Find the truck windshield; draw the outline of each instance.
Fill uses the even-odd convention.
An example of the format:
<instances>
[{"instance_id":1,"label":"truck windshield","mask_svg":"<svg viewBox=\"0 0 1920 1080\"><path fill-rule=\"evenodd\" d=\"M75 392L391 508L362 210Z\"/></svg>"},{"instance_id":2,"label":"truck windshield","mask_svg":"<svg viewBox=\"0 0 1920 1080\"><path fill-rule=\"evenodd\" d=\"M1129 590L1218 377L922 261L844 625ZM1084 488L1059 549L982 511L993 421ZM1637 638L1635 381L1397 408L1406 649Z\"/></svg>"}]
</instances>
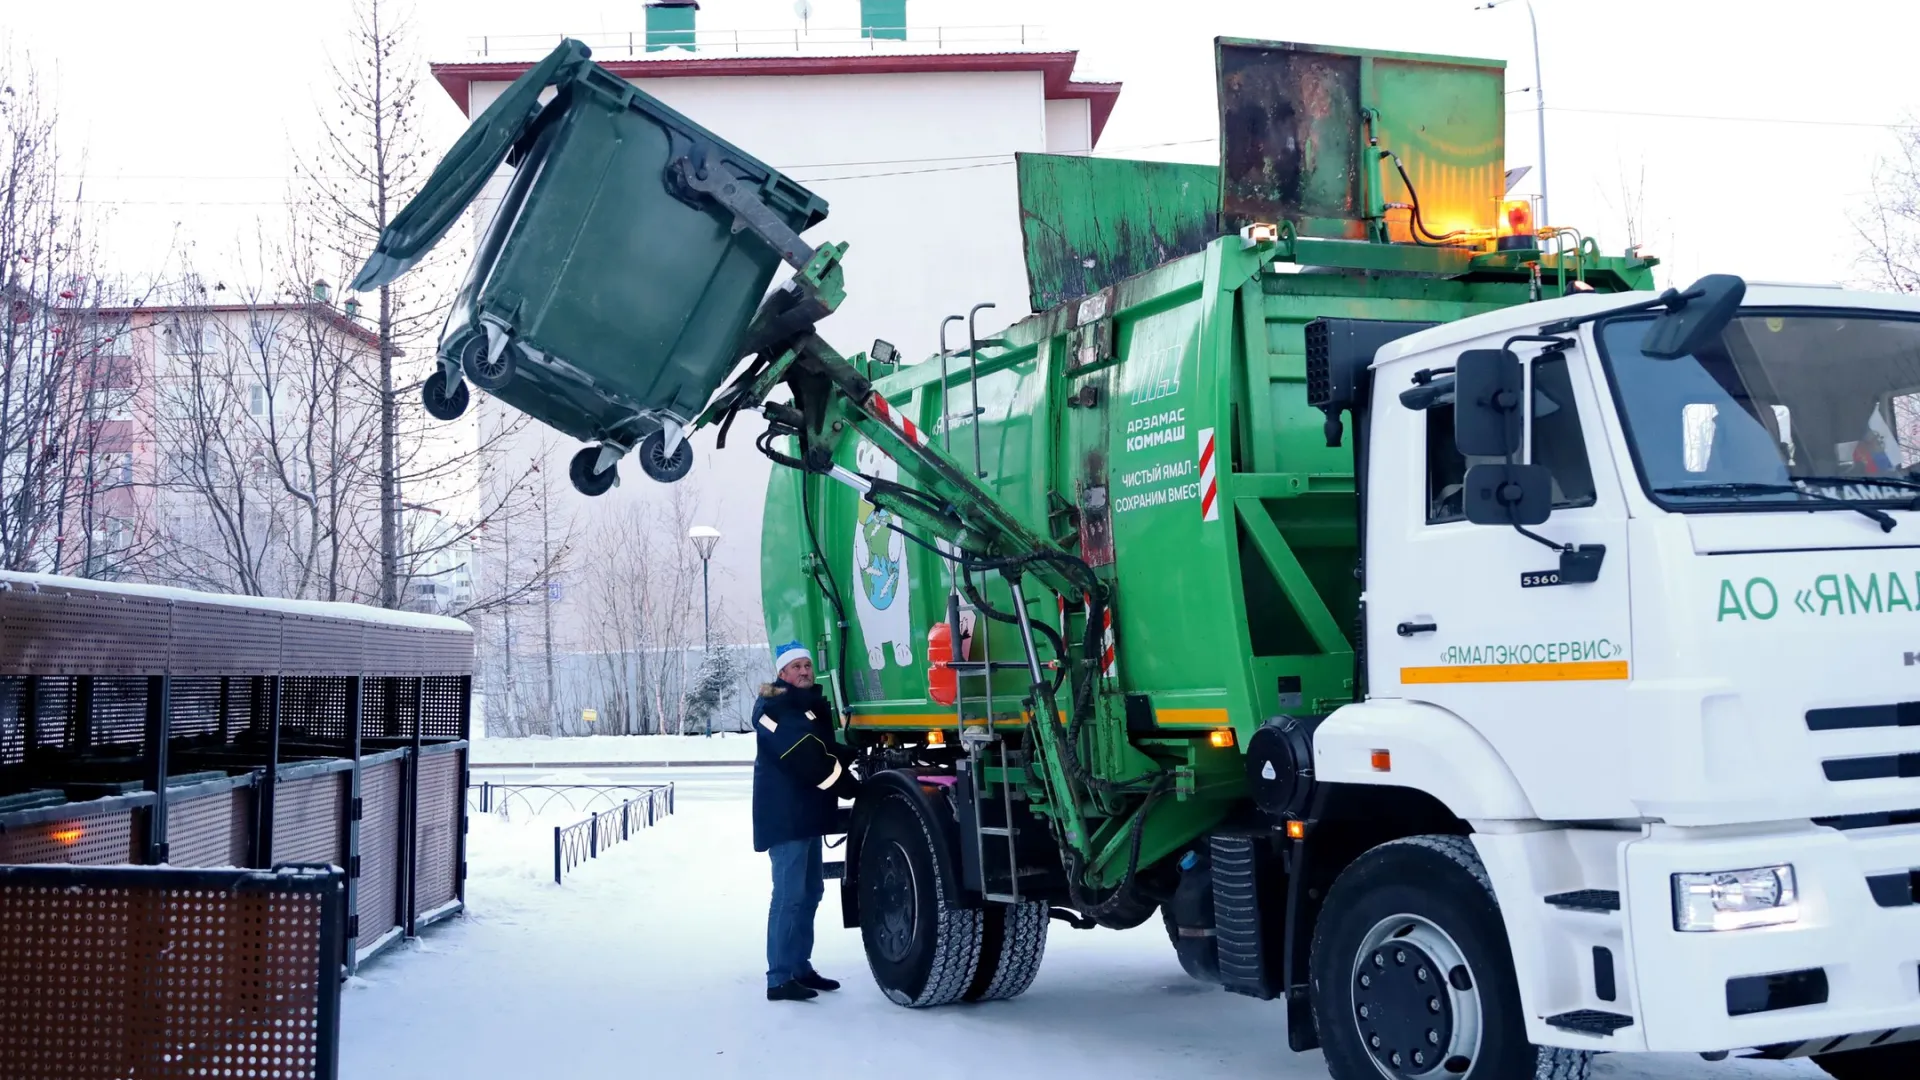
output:
<instances>
[{"instance_id":1,"label":"truck windshield","mask_svg":"<svg viewBox=\"0 0 1920 1080\"><path fill-rule=\"evenodd\" d=\"M1913 505L1920 490L1920 320L1849 311L1743 311L1712 346L1676 360L1652 359L1638 348L1653 317L1619 318L1602 323L1596 331L1641 479L1651 498L1671 510L1777 510L1783 502L1807 509L1844 509L1876 504Z\"/></svg>"}]
</instances>

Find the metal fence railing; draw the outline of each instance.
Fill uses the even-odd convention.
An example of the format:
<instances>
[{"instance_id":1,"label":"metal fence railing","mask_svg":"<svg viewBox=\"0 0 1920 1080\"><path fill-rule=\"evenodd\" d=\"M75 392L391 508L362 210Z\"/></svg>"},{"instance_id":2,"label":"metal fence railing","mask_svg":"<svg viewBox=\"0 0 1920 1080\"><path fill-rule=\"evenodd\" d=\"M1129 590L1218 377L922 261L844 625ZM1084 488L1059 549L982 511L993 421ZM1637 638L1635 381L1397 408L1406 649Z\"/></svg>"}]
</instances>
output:
<instances>
[{"instance_id":1,"label":"metal fence railing","mask_svg":"<svg viewBox=\"0 0 1920 1080\"><path fill-rule=\"evenodd\" d=\"M491 813L510 818L517 809L534 818L545 813L557 803L571 811L580 812L616 807L625 800L638 797L632 793L647 793L660 786L653 784L524 784L483 782L468 786L468 802L470 810L480 813Z\"/></svg>"},{"instance_id":2,"label":"metal fence railing","mask_svg":"<svg viewBox=\"0 0 1920 1080\"><path fill-rule=\"evenodd\" d=\"M630 837L641 829L649 827L674 812L674 784L654 785L644 794L592 815L586 820L571 826L556 826L554 830L554 882L561 885L566 873Z\"/></svg>"},{"instance_id":3,"label":"metal fence railing","mask_svg":"<svg viewBox=\"0 0 1920 1080\"><path fill-rule=\"evenodd\" d=\"M1046 41L1046 27L1038 24L1003 24L999 25L842 27L724 28L676 31L670 48L654 53L671 57L690 51L701 53L758 53L897 49L970 50L1037 47ZM479 35L467 39L471 57L486 60L540 55L550 50L561 35L555 34ZM624 59L649 55L647 33L640 30L571 34L594 50L595 60Z\"/></svg>"}]
</instances>

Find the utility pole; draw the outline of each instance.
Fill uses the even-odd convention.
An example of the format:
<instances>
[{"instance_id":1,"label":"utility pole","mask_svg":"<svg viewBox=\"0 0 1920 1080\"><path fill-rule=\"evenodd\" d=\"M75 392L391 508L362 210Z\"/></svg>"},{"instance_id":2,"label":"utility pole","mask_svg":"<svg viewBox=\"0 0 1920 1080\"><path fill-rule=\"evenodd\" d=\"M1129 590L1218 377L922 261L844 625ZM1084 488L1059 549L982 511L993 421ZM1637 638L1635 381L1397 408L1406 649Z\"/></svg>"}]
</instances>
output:
<instances>
[{"instance_id":1,"label":"utility pole","mask_svg":"<svg viewBox=\"0 0 1920 1080\"><path fill-rule=\"evenodd\" d=\"M704 618L703 653L703 665L711 662L710 558L721 537L720 531L710 526L696 525L690 529L688 535L702 561L703 606ZM708 709L704 723L706 736L711 737L711 710Z\"/></svg>"},{"instance_id":2,"label":"utility pole","mask_svg":"<svg viewBox=\"0 0 1920 1080\"><path fill-rule=\"evenodd\" d=\"M545 707L547 734L556 735L555 682L555 660L553 642L553 604L554 582L552 576L552 557L550 531L550 486L543 472L541 479L541 521L542 527L543 611L546 679L545 692Z\"/></svg>"},{"instance_id":3,"label":"utility pole","mask_svg":"<svg viewBox=\"0 0 1920 1080\"><path fill-rule=\"evenodd\" d=\"M1540 58L1537 22L1532 0L1525 0L1530 22L1535 69L1534 92L1536 99L1538 162L1540 178L1540 211L1538 224L1544 226L1552 224L1548 206L1547 148L1544 118L1544 81ZM1488 0L1476 9L1492 9L1509 0Z\"/></svg>"}]
</instances>

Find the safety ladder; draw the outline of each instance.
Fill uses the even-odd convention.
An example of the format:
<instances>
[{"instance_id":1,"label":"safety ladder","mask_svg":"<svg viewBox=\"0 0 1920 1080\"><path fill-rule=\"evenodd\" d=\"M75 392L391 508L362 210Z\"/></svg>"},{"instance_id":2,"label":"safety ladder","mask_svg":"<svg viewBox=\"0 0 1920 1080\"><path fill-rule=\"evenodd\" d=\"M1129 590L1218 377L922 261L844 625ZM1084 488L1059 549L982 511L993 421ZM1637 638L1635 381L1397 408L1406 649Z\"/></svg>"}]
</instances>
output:
<instances>
[{"instance_id":1,"label":"safety ladder","mask_svg":"<svg viewBox=\"0 0 1920 1080\"><path fill-rule=\"evenodd\" d=\"M949 623L956 656L961 647L961 612L973 613L980 660L954 659L948 665L955 675L955 711L957 736L966 754L970 803L973 809L975 858L980 871L983 898L991 902L1022 903L1011 784L1006 780L1009 761L1005 741L993 727L993 673L1000 670L1027 670L1028 662L993 661L986 613L962 598L957 589L949 595ZM1007 892L994 891L990 883L994 879L987 858L987 837L999 838L1005 845ZM993 804L988 797L986 773L989 768L1000 769L1000 823L988 824L987 808ZM969 701L977 701L983 723L971 729L966 722ZM980 696L971 700L966 691L969 680L978 681Z\"/></svg>"}]
</instances>

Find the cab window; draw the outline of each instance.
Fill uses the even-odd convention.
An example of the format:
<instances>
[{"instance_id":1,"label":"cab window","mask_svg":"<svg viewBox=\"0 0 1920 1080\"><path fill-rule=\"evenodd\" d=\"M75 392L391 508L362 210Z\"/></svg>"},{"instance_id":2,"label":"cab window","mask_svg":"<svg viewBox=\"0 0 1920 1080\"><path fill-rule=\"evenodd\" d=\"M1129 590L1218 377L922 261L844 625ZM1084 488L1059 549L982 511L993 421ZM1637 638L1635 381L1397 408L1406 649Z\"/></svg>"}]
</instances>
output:
<instances>
[{"instance_id":1,"label":"cab window","mask_svg":"<svg viewBox=\"0 0 1920 1080\"><path fill-rule=\"evenodd\" d=\"M1553 509L1560 510L1594 505L1595 490L1565 357L1553 356L1533 363L1533 393L1532 462L1548 467L1553 479ZM1426 411L1427 523L1436 524L1464 521L1464 479L1468 467L1485 462L1497 463L1504 459L1462 456L1454 443L1454 405L1448 400Z\"/></svg>"}]
</instances>

